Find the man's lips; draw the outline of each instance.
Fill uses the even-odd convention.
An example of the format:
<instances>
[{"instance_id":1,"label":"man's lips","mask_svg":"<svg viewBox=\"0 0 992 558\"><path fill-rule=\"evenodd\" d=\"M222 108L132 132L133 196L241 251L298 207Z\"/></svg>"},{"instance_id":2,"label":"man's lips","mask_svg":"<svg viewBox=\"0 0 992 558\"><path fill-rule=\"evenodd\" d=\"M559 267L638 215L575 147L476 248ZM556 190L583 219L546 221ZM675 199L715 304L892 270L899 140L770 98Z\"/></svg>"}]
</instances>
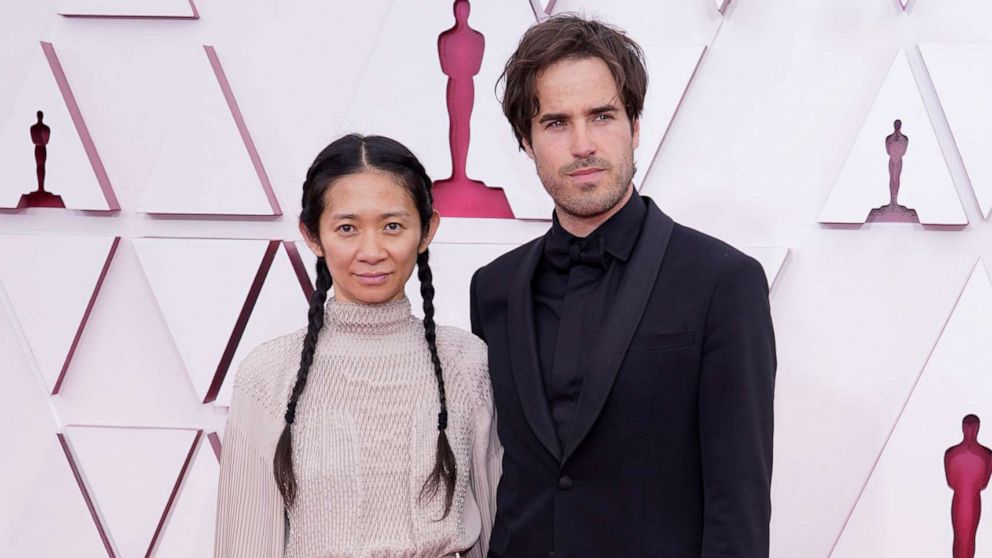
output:
<instances>
[{"instance_id":1,"label":"man's lips","mask_svg":"<svg viewBox=\"0 0 992 558\"><path fill-rule=\"evenodd\" d=\"M591 174L595 174L604 170L599 167L588 167L572 172L568 173L569 176L588 176Z\"/></svg>"},{"instance_id":2,"label":"man's lips","mask_svg":"<svg viewBox=\"0 0 992 558\"><path fill-rule=\"evenodd\" d=\"M360 284L371 286L384 284L391 273L383 272L377 273L358 273L354 274Z\"/></svg>"}]
</instances>

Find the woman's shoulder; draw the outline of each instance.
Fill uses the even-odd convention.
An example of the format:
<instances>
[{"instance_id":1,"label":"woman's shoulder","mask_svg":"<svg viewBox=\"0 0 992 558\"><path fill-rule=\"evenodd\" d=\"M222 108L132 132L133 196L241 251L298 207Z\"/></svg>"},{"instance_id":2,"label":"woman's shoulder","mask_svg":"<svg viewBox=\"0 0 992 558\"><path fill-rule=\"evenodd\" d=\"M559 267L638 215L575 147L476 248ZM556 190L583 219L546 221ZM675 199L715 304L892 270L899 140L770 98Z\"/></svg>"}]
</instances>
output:
<instances>
[{"instance_id":1,"label":"woman's shoulder","mask_svg":"<svg viewBox=\"0 0 992 558\"><path fill-rule=\"evenodd\" d=\"M485 402L491 400L491 388L488 370L488 351L486 343L472 333L453 326L438 326L437 336L438 350L444 368L456 384L456 389L465 391L467 395Z\"/></svg>"},{"instance_id":2,"label":"woman's shoulder","mask_svg":"<svg viewBox=\"0 0 992 558\"><path fill-rule=\"evenodd\" d=\"M438 325L437 330L437 338L438 348L441 353L447 353L448 357L457 361L461 364L475 365L479 364L486 365L488 356L488 351L486 343L470 332L454 326Z\"/></svg>"},{"instance_id":3,"label":"woman's shoulder","mask_svg":"<svg viewBox=\"0 0 992 558\"><path fill-rule=\"evenodd\" d=\"M234 389L254 399L265 407L272 407L271 411L278 412L283 407L288 391L292 388L291 381L295 379L300 360L300 354L306 329L303 328L267 341L254 348L241 362L235 378Z\"/></svg>"}]
</instances>

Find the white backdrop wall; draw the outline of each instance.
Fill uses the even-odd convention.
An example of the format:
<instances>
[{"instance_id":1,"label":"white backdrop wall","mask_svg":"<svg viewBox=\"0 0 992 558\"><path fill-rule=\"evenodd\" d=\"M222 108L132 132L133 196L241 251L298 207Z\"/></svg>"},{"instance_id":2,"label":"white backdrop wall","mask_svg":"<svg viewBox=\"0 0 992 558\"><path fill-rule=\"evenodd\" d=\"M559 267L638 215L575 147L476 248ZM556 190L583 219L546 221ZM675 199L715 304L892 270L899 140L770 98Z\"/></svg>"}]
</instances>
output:
<instances>
[{"instance_id":1,"label":"white backdrop wall","mask_svg":"<svg viewBox=\"0 0 992 558\"><path fill-rule=\"evenodd\" d=\"M211 556L214 494L226 409L217 370L236 364L251 344L304 324L305 280L294 253L300 183L316 151L345 129L392 134L420 154L437 180L450 173L443 77L436 56L436 36L454 23L451 0L333 2L158 0L133 13L132 3L113 0L1 1L0 9L0 199L6 207L34 187L28 128L42 99L53 130L49 165L65 164L45 185L71 208L0 210L0 379L0 556ZM692 53L652 74L648 109L660 115L638 154L641 189L678 221L725 239L759 257L769 273L778 346L772 557L950 556L950 497L940 464L945 449L961 440L960 419L971 412L992 420L988 340L992 332L992 291L986 263L992 262L987 150L992 84L992 6L977 0L889 0L733 0L722 14L713 0L558 0L553 11L583 10L629 29L653 61L673 52ZM494 54L476 78L475 109L469 159L470 177L504 188L517 220L445 218L434 247L440 321L467 326L467 283L473 269L547 229L546 200L493 104ZM874 122L908 118L904 182L931 175L943 198L914 197L918 204L945 203L962 216L931 224L846 222L823 216L836 191L855 215L877 206L875 194L845 196L844 189L884 192L888 157ZM469 24L487 35L486 53L508 53L521 30L538 17L527 0L473 0ZM39 42L51 42L80 114L74 114ZM97 151L121 210L106 202L87 142ZM913 77L883 85L903 51ZM390 62L412 40L421 54L409 67ZM979 530L979 554L992 552L992 526L987 518ZM479 144L513 169L480 162ZM879 166L861 174L849 170L874 157ZM171 17L68 17L97 14ZM84 119L90 140L76 130Z\"/></svg>"}]
</instances>

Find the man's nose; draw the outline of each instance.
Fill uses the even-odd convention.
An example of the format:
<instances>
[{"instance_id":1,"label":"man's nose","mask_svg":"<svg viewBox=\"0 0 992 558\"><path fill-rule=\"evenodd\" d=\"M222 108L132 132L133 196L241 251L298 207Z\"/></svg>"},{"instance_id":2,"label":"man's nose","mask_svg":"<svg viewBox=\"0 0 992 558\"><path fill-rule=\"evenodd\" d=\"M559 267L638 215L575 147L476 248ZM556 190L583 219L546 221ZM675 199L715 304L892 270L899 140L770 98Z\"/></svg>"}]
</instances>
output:
<instances>
[{"instance_id":1,"label":"man's nose","mask_svg":"<svg viewBox=\"0 0 992 558\"><path fill-rule=\"evenodd\" d=\"M590 156L594 154L596 150L591 136L589 127L584 123L578 123L573 127L572 140L572 155L577 158L582 158Z\"/></svg>"}]
</instances>

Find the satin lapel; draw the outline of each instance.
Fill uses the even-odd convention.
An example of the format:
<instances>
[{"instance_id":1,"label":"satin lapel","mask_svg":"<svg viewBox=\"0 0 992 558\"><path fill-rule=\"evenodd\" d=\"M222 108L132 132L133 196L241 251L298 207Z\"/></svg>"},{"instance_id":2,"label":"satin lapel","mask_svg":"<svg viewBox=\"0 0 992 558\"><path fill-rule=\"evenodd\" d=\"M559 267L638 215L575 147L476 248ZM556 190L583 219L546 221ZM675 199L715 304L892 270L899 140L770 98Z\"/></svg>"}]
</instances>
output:
<instances>
[{"instance_id":1,"label":"satin lapel","mask_svg":"<svg viewBox=\"0 0 992 558\"><path fill-rule=\"evenodd\" d=\"M514 378L521 404L528 423L541 442L554 456L558 461L562 451L554 426L550 409L545 392L538 357L531 280L542 255L545 239L542 238L531 247L514 277L509 288L508 312L508 332L510 359Z\"/></svg>"},{"instance_id":2,"label":"satin lapel","mask_svg":"<svg viewBox=\"0 0 992 558\"><path fill-rule=\"evenodd\" d=\"M649 199L645 197L648 208L637 243L632 253L614 301L605 321L601 336L593 351L576 410L570 438L567 442L562 462L567 461L588 433L602 410L653 289L675 223Z\"/></svg>"}]
</instances>

